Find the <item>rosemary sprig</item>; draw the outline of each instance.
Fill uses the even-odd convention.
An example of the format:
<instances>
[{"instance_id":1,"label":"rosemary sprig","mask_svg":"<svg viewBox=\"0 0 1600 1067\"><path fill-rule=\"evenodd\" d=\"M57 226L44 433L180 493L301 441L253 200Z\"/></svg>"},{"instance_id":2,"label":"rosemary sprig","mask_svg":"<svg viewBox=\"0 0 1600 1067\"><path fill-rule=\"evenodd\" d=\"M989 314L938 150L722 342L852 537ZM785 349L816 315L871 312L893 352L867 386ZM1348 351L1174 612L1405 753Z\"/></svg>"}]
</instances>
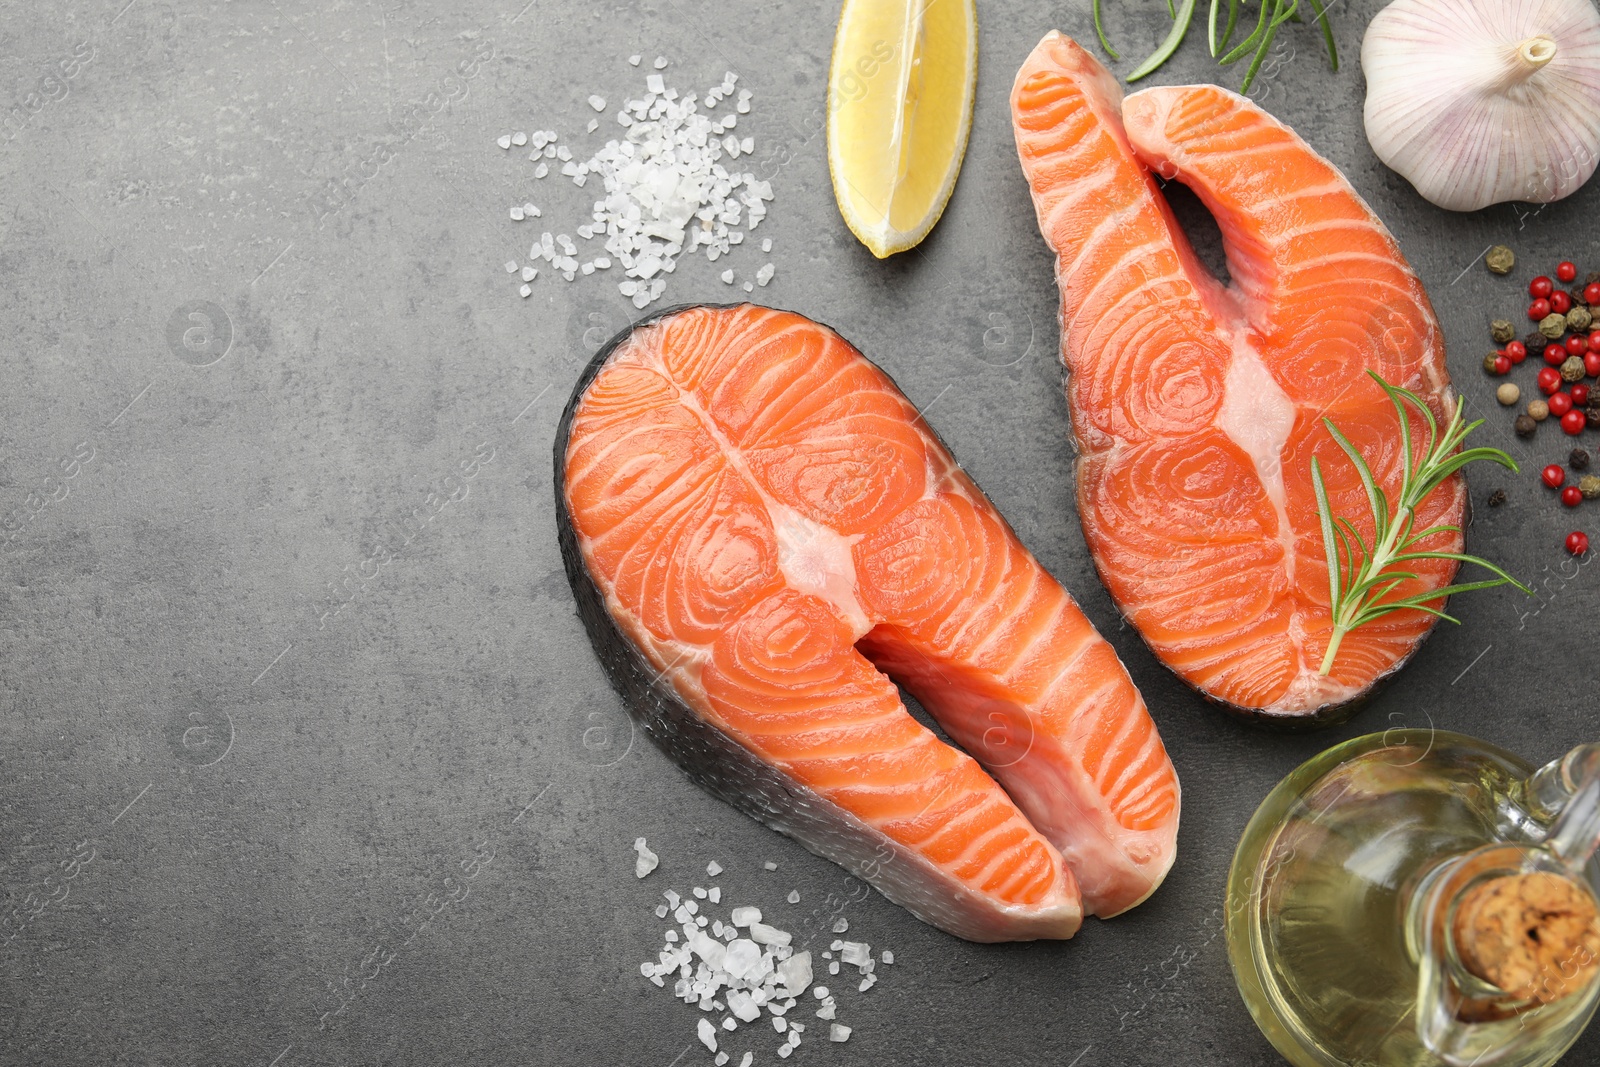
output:
<instances>
[{"instance_id":1,"label":"rosemary sprig","mask_svg":"<svg viewBox=\"0 0 1600 1067\"><path fill-rule=\"evenodd\" d=\"M1457 451L1466 436L1484 421L1464 422L1460 398L1442 433L1426 403L1410 390L1394 387L1369 369L1368 374L1383 388L1397 411L1406 466L1394 508L1360 454L1329 418L1322 419L1330 434L1354 466L1365 490L1374 525L1371 547L1348 520L1332 515L1318 459L1311 458L1312 479L1328 564L1333 631L1319 674L1330 673L1344 635L1359 627L1397 610L1416 609L1453 622L1459 621L1430 604L1452 594L1510 584L1531 595L1532 591L1494 564L1473 555L1435 550L1415 550L1420 542L1436 534L1460 531L1455 525L1437 525L1413 534L1415 511L1432 490L1469 463L1482 459L1495 462L1515 472L1518 464L1504 451L1486 446ZM1406 581L1418 579L1414 572L1391 568L1411 561L1449 559L1482 567L1499 577L1455 585L1395 599L1385 599ZM1428 447L1414 469L1410 465L1412 438L1406 407L1408 403L1422 415L1428 427Z\"/></svg>"},{"instance_id":2,"label":"rosemary sprig","mask_svg":"<svg viewBox=\"0 0 1600 1067\"><path fill-rule=\"evenodd\" d=\"M1265 60L1280 26L1287 21L1303 21L1299 11L1300 0L1261 0L1256 29L1239 44L1219 57L1219 52L1226 49L1238 22L1241 0L1209 0L1207 28L1210 53L1223 65L1231 65L1250 53L1252 59L1240 88L1240 92L1247 92ZM1189 29L1198 0L1185 0L1174 10L1172 0L1167 1L1174 25L1159 47L1126 77L1129 83L1142 79L1164 64L1176 51ZM1340 69L1337 49L1323 4L1318 0L1307 0L1321 30L1333 71ZM1102 0L1091 0L1095 31L1103 48L1112 59L1121 58L1111 45L1103 27ZM1224 2L1227 6L1226 24L1219 39L1218 33L1219 13Z\"/></svg>"}]
</instances>

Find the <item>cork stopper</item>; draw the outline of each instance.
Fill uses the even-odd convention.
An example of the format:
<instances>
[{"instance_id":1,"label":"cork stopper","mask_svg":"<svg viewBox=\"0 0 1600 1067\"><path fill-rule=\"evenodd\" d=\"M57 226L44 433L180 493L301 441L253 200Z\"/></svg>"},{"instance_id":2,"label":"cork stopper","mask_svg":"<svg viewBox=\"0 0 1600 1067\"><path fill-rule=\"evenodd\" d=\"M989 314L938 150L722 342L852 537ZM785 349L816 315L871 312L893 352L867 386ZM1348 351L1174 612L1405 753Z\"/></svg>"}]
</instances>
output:
<instances>
[{"instance_id":1,"label":"cork stopper","mask_svg":"<svg viewBox=\"0 0 1600 1067\"><path fill-rule=\"evenodd\" d=\"M1453 931L1458 955L1468 971L1514 997L1548 1005L1584 988L1600 966L1600 920L1593 895L1570 879L1547 871L1500 876L1480 882L1464 894L1456 913Z\"/></svg>"}]
</instances>

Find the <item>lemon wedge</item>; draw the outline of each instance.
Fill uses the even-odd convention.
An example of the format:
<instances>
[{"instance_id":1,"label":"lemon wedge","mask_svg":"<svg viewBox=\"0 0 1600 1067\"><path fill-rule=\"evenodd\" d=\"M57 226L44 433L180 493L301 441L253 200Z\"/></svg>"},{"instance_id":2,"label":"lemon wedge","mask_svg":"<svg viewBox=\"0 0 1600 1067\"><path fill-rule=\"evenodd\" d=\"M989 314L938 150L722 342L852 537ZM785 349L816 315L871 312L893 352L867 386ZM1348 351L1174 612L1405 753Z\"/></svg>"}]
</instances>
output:
<instances>
[{"instance_id":1,"label":"lemon wedge","mask_svg":"<svg viewBox=\"0 0 1600 1067\"><path fill-rule=\"evenodd\" d=\"M977 68L976 0L844 0L831 60L828 95L827 140L829 166L837 202L848 228L880 259L916 246L938 221L953 190L970 132Z\"/></svg>"}]
</instances>

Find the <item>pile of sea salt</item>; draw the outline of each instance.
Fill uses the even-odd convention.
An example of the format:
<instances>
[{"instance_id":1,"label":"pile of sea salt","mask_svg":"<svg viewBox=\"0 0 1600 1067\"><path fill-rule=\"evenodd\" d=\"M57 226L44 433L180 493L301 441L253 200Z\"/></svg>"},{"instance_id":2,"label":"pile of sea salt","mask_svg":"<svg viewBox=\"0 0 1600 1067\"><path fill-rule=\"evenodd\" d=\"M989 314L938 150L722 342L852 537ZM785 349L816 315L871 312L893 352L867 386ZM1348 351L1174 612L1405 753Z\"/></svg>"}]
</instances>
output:
<instances>
[{"instance_id":1,"label":"pile of sea salt","mask_svg":"<svg viewBox=\"0 0 1600 1067\"><path fill-rule=\"evenodd\" d=\"M647 75L645 96L626 102L614 117L627 130L621 140L610 140L587 160L578 160L553 130L502 135L497 142L503 150L530 145L535 178L545 178L553 161L578 188L595 176L604 187L604 197L594 201L591 220L575 228L582 242L602 240L605 254L589 256L569 234L545 232L531 246L527 265L508 259L505 271L521 275L520 295L530 297L540 261L568 281L620 264L625 276L617 289L639 309L660 298L681 254L702 249L714 263L760 224L773 197L770 183L723 165L755 152L754 137L735 134L739 116L749 114L752 96L748 89L736 89L738 75L731 71L705 92L703 113L700 98L667 87L660 72ZM510 219L524 221L543 216L537 204L526 202L509 208ZM771 280L775 267L768 261L742 287L747 293ZM733 97L733 113L711 114L718 104ZM588 101L597 113L606 111L605 99L595 94ZM723 283L735 284L734 270L722 271ZM665 58L654 61L658 71L667 66ZM771 251L771 240L762 241L762 252ZM588 131L597 129L599 120L590 120ZM629 58L636 67L641 56Z\"/></svg>"},{"instance_id":2,"label":"pile of sea salt","mask_svg":"<svg viewBox=\"0 0 1600 1067\"><path fill-rule=\"evenodd\" d=\"M671 917L678 929L668 929L656 960L640 963L640 974L654 985L665 989L670 979L673 995L707 1014L697 1021L697 1036L719 1067L730 1063L732 1053L718 1046L743 1024L758 1023L764 1014L775 1032L785 1037L776 1054L787 1059L801 1043L808 1024L797 1016L812 1005L803 1001L808 991L815 1005L814 1017L827 1023L830 1042L847 1042L853 1029L835 1021L839 1001L826 985L814 985L812 952L795 950L792 933L764 922L761 909L753 906L733 906L725 919L711 914L706 905L721 905L721 887L694 886L687 896L669 888L662 893L666 902L655 907L657 918ZM862 977L857 990L864 992L877 982L877 963L893 964L893 954L885 950L876 961L869 943L835 939L821 955L831 975L839 975L841 964L854 967ZM655 869L658 859L641 837L634 842L637 877L642 878ZM832 926L835 933L846 933L849 921L840 916ZM714 880L724 869L714 860L705 869ZM751 1067L755 1053L745 1052L738 1067ZM787 899L795 904L799 895L792 891Z\"/></svg>"}]
</instances>

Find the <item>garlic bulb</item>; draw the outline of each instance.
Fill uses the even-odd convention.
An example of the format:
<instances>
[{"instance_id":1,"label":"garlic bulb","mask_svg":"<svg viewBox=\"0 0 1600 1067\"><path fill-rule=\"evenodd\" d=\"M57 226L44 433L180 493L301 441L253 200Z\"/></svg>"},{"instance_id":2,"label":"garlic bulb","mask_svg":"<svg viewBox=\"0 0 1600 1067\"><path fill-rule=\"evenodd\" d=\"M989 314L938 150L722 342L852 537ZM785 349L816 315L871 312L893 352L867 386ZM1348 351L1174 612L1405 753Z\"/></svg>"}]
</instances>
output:
<instances>
[{"instance_id":1,"label":"garlic bulb","mask_svg":"<svg viewBox=\"0 0 1600 1067\"><path fill-rule=\"evenodd\" d=\"M1371 20L1362 45L1362 63L1368 86L1363 116L1368 140L1381 161L1406 178L1430 201L1449 210L1468 211L1506 201L1552 202L1571 194L1593 174L1600 159L1600 16L1591 0L1396 0Z\"/></svg>"}]
</instances>

